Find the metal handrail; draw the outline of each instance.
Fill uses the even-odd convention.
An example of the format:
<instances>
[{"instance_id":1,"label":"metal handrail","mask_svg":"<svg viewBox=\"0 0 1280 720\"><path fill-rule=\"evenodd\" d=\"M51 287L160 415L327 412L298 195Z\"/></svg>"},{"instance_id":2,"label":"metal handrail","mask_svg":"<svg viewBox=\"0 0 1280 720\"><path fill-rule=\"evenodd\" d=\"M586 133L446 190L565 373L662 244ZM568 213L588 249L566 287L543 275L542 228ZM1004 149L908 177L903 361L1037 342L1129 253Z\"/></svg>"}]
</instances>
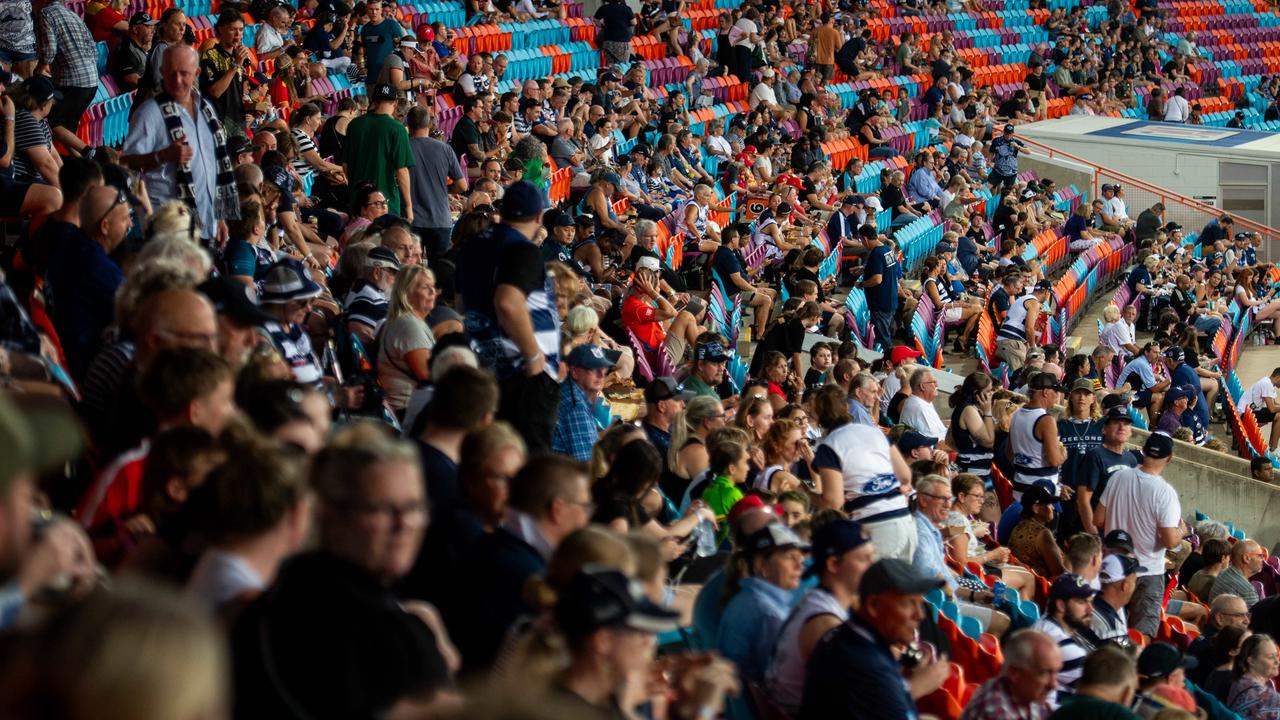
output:
<instances>
[{"instance_id":1,"label":"metal handrail","mask_svg":"<svg viewBox=\"0 0 1280 720\"><path fill-rule=\"evenodd\" d=\"M1098 175L1103 174L1121 181L1125 184L1159 197L1167 208L1170 202L1175 202L1190 209L1216 217L1228 216L1233 219L1237 227L1258 233L1271 241L1280 241L1280 232L1261 223L1225 210L1221 209L1102 165L1095 162L1061 150L1039 141L1021 135L1017 138L1024 143L1040 151L1050 158L1060 157L1093 168L1094 174L1091 197L1099 197ZM1189 232L1199 228L1186 228ZM1268 241L1267 246L1269 251L1272 244Z\"/></svg>"}]
</instances>

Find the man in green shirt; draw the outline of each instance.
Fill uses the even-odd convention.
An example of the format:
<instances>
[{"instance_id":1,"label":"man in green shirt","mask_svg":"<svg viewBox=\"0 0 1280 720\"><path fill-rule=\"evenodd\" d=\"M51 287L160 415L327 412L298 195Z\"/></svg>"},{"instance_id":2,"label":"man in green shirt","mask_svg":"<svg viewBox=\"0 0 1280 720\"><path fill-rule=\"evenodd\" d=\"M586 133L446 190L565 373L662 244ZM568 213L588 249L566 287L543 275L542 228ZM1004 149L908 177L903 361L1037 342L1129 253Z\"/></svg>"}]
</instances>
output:
<instances>
[{"instance_id":1,"label":"man in green shirt","mask_svg":"<svg viewBox=\"0 0 1280 720\"><path fill-rule=\"evenodd\" d=\"M370 92L372 107L368 113L351 121L348 128L343 153L343 166L350 185L353 190L362 182L370 182L387 197L388 213L403 216L411 225L413 221L412 205L401 201L410 197L410 168L414 162L406 126L393 117L399 93L389 84L377 84Z\"/></svg>"},{"instance_id":2,"label":"man in green shirt","mask_svg":"<svg viewBox=\"0 0 1280 720\"><path fill-rule=\"evenodd\" d=\"M1112 645L1103 645L1086 658L1074 695L1067 697L1059 696L1062 701L1060 708L1049 716L1048 720L1137 720L1137 716L1129 709L1137 689L1138 679L1134 660L1124 651Z\"/></svg>"},{"instance_id":3,"label":"man in green shirt","mask_svg":"<svg viewBox=\"0 0 1280 720\"><path fill-rule=\"evenodd\" d=\"M721 399L716 389L724 380L729 357L720 341L699 342L695 349L691 371L684 384L684 389L696 394Z\"/></svg>"}]
</instances>

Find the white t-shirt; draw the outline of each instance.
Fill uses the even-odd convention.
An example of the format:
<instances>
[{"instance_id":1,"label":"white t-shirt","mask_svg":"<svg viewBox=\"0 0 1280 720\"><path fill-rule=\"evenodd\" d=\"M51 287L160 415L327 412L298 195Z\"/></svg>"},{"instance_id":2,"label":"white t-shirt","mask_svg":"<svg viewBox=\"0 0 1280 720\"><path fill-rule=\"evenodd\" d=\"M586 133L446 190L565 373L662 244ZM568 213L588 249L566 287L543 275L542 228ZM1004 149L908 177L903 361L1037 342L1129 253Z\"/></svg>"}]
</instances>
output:
<instances>
[{"instance_id":1,"label":"white t-shirt","mask_svg":"<svg viewBox=\"0 0 1280 720\"><path fill-rule=\"evenodd\" d=\"M1190 110L1189 102L1183 97L1175 95L1169 98L1166 105L1164 120L1167 122L1185 122L1189 116Z\"/></svg>"},{"instance_id":2,"label":"white t-shirt","mask_svg":"<svg viewBox=\"0 0 1280 720\"><path fill-rule=\"evenodd\" d=\"M936 439L940 442L946 437L947 429L936 410L931 403L913 395L906 398L901 407L899 422L908 426L922 434Z\"/></svg>"},{"instance_id":3,"label":"white t-shirt","mask_svg":"<svg viewBox=\"0 0 1280 720\"><path fill-rule=\"evenodd\" d=\"M1241 415L1246 408L1252 406L1256 411L1266 408L1264 398L1271 398L1274 402L1277 396L1277 389L1269 377L1263 377L1243 392L1239 400L1237 410Z\"/></svg>"},{"instance_id":4,"label":"white t-shirt","mask_svg":"<svg viewBox=\"0 0 1280 720\"><path fill-rule=\"evenodd\" d=\"M814 467L838 470L842 474L847 512L852 518L864 523L890 519L908 515L907 497L900 491L900 483L894 471L889 444L883 432L873 426L851 423L833 430L820 442L815 451Z\"/></svg>"},{"instance_id":5,"label":"white t-shirt","mask_svg":"<svg viewBox=\"0 0 1280 720\"><path fill-rule=\"evenodd\" d=\"M752 91L748 102L748 106L753 108L757 106L762 102L772 106L777 106L777 100L776 95L772 87L761 81Z\"/></svg>"},{"instance_id":6,"label":"white t-shirt","mask_svg":"<svg viewBox=\"0 0 1280 720\"><path fill-rule=\"evenodd\" d=\"M1179 524L1181 513L1179 497L1173 487L1161 477L1147 473L1138 468L1122 468L1112 476L1099 502L1106 507L1105 526L1109 532L1118 529L1127 531L1134 542L1135 556L1144 571L1139 573L1139 577L1164 575L1165 548L1158 539L1158 528L1176 528Z\"/></svg>"},{"instance_id":7,"label":"white t-shirt","mask_svg":"<svg viewBox=\"0 0 1280 720\"><path fill-rule=\"evenodd\" d=\"M1123 221L1128 219L1126 206L1123 200L1118 197L1113 197L1104 201L1104 212L1115 219Z\"/></svg>"},{"instance_id":8,"label":"white t-shirt","mask_svg":"<svg viewBox=\"0 0 1280 720\"><path fill-rule=\"evenodd\" d=\"M1135 344L1135 339L1131 327L1122 319L1105 325L1098 341L1104 346L1111 349L1118 355L1127 356L1128 352L1124 346L1128 344Z\"/></svg>"}]
</instances>

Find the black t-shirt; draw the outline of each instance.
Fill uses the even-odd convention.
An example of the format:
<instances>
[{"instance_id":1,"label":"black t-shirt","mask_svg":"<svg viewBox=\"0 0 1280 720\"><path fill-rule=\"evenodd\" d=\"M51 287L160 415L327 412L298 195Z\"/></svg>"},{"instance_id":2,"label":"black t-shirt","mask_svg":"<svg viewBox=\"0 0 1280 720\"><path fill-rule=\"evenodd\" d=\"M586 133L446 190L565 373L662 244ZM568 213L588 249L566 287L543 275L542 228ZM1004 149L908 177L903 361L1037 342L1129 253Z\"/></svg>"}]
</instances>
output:
<instances>
[{"instance_id":1,"label":"black t-shirt","mask_svg":"<svg viewBox=\"0 0 1280 720\"><path fill-rule=\"evenodd\" d=\"M999 117L1012 118L1022 111L1024 107L1022 102L1015 98L1010 98L1000 103L998 107L997 114Z\"/></svg>"},{"instance_id":2,"label":"black t-shirt","mask_svg":"<svg viewBox=\"0 0 1280 720\"><path fill-rule=\"evenodd\" d=\"M721 245L715 252L711 265L724 284L724 291L731 298L735 297L741 290L730 277L735 273L739 274L743 280L747 280L744 268L745 264L737 251Z\"/></svg>"},{"instance_id":3,"label":"black t-shirt","mask_svg":"<svg viewBox=\"0 0 1280 720\"><path fill-rule=\"evenodd\" d=\"M1015 224L1017 216L1017 211L1012 205L1004 204L1000 204L997 208L993 216L992 223L992 227L998 235L1005 232Z\"/></svg>"},{"instance_id":4,"label":"black t-shirt","mask_svg":"<svg viewBox=\"0 0 1280 720\"><path fill-rule=\"evenodd\" d=\"M890 210L894 219L903 214L899 208L909 204L901 188L891 184L882 188L881 193L881 202L883 207Z\"/></svg>"},{"instance_id":5,"label":"black t-shirt","mask_svg":"<svg viewBox=\"0 0 1280 720\"><path fill-rule=\"evenodd\" d=\"M632 21L634 17L633 11L623 2L607 2L597 10L594 17L602 22L599 40L611 42L629 42L633 35Z\"/></svg>"},{"instance_id":6,"label":"black t-shirt","mask_svg":"<svg viewBox=\"0 0 1280 720\"><path fill-rule=\"evenodd\" d=\"M790 368L792 355L797 352L802 352L806 331L804 325L797 319L792 319L784 323L776 324L768 330L753 355L749 371L753 377L759 377L763 369L764 357L771 351L780 352L786 359Z\"/></svg>"},{"instance_id":7,"label":"black t-shirt","mask_svg":"<svg viewBox=\"0 0 1280 720\"><path fill-rule=\"evenodd\" d=\"M1031 74L1025 77L1025 82L1029 89L1034 92L1041 92L1045 90L1047 82L1047 77L1043 73L1039 75Z\"/></svg>"},{"instance_id":8,"label":"black t-shirt","mask_svg":"<svg viewBox=\"0 0 1280 720\"><path fill-rule=\"evenodd\" d=\"M233 626L231 636L237 718L298 717L295 707L311 717L376 718L402 699L425 696L448 683L448 671L434 635L424 622L403 610L392 593L360 569L322 550L295 557L282 567L274 587L247 607Z\"/></svg>"},{"instance_id":9,"label":"black t-shirt","mask_svg":"<svg viewBox=\"0 0 1280 720\"><path fill-rule=\"evenodd\" d=\"M807 268L802 267L793 273L793 288L800 280L809 280L815 283L817 287L817 302L821 303L825 302L825 294L822 283L820 281L817 273Z\"/></svg>"},{"instance_id":10,"label":"black t-shirt","mask_svg":"<svg viewBox=\"0 0 1280 720\"><path fill-rule=\"evenodd\" d=\"M212 96L211 86L216 82L232 67L236 65L234 56L218 45L214 45L202 55L200 63L201 80L200 85L202 93L213 105L220 119L225 123L230 123L238 127L243 125L244 121L243 95L245 82L242 71L236 73L221 95L217 97Z\"/></svg>"},{"instance_id":11,"label":"black t-shirt","mask_svg":"<svg viewBox=\"0 0 1280 720\"><path fill-rule=\"evenodd\" d=\"M468 145L482 146L481 134L478 127L471 118L463 116L456 125L450 140L450 146L459 157L470 153ZM479 162L478 158L469 158L474 162Z\"/></svg>"},{"instance_id":12,"label":"black t-shirt","mask_svg":"<svg viewBox=\"0 0 1280 720\"><path fill-rule=\"evenodd\" d=\"M337 126L342 117L335 115L326 120L319 134L317 146L322 157L342 158L343 154L342 150L345 139L344 135L338 132Z\"/></svg>"}]
</instances>

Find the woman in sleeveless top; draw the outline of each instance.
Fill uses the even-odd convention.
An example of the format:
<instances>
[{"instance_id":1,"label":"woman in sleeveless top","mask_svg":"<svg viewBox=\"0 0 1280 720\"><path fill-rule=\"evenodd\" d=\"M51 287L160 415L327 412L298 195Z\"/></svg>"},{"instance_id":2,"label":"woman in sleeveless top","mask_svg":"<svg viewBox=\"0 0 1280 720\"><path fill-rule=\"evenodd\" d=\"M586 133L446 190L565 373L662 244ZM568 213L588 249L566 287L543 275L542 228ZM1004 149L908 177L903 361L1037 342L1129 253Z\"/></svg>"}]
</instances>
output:
<instances>
[{"instance_id":1,"label":"woman in sleeveless top","mask_svg":"<svg viewBox=\"0 0 1280 720\"><path fill-rule=\"evenodd\" d=\"M989 489L991 482L991 466L994 454L996 431L992 403L994 388L990 375L975 372L967 376L960 389L951 396L949 403L953 409L950 426L951 443L957 450L957 462L962 472L972 474L982 479Z\"/></svg>"},{"instance_id":2,"label":"woman in sleeveless top","mask_svg":"<svg viewBox=\"0 0 1280 720\"><path fill-rule=\"evenodd\" d=\"M1024 502L1020 520L1013 530L1008 543L1009 549L1016 558L1041 577L1049 578L1058 576L1066 571L1064 558L1048 526L1053 520L1057 498L1050 495L1039 486L1035 486L1023 495Z\"/></svg>"},{"instance_id":3,"label":"woman in sleeveless top","mask_svg":"<svg viewBox=\"0 0 1280 720\"><path fill-rule=\"evenodd\" d=\"M811 465L813 451L805 439L803 429L800 425L789 420L775 420L764 440L765 467L755 478L754 487L777 494L791 490L802 489L796 471L802 465L809 471L809 477L813 476Z\"/></svg>"},{"instance_id":4,"label":"woman in sleeveless top","mask_svg":"<svg viewBox=\"0 0 1280 720\"><path fill-rule=\"evenodd\" d=\"M725 426L725 410L718 399L706 396L699 396L690 400L683 411L673 420L671 439L666 460L667 471L661 482L664 491L670 498L682 498L693 480L709 466L709 458L705 441L711 431Z\"/></svg>"}]
</instances>

